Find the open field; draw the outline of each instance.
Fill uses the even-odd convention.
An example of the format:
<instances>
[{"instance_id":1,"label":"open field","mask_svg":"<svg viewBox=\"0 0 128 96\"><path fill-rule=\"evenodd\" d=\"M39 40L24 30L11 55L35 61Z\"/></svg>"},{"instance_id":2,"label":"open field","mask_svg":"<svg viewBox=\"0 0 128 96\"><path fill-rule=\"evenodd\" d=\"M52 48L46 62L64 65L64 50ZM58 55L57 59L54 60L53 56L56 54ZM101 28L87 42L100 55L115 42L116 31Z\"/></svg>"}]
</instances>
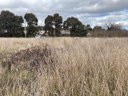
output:
<instances>
[{"instance_id":1,"label":"open field","mask_svg":"<svg viewBox=\"0 0 128 96\"><path fill-rule=\"evenodd\" d=\"M55 38L33 39L15 39L17 38L0 39L0 96L128 96L128 38L69 38ZM12 65L11 66L11 70L9 69L8 64Z\"/></svg>"}]
</instances>

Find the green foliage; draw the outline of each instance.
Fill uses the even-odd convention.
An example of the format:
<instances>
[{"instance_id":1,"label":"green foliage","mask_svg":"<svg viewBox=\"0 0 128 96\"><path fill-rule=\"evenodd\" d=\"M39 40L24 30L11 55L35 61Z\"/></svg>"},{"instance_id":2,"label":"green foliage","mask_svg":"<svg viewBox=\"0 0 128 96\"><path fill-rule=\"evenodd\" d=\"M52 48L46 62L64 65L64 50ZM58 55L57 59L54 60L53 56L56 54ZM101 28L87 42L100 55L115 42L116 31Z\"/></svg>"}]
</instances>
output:
<instances>
[{"instance_id":1,"label":"green foliage","mask_svg":"<svg viewBox=\"0 0 128 96\"><path fill-rule=\"evenodd\" d=\"M86 27L86 28L88 31L92 31L92 29L90 25L88 23Z\"/></svg>"},{"instance_id":2,"label":"green foliage","mask_svg":"<svg viewBox=\"0 0 128 96\"><path fill-rule=\"evenodd\" d=\"M55 29L54 27L55 33L56 36L60 36L61 34L60 32L62 27L61 23L62 25L62 20L63 20L61 15L60 17L58 13L57 13L53 15L55 16L53 17L54 19L53 18Z\"/></svg>"},{"instance_id":3,"label":"green foliage","mask_svg":"<svg viewBox=\"0 0 128 96\"><path fill-rule=\"evenodd\" d=\"M32 37L36 36L37 31L38 31L37 27L38 23L38 20L36 16L32 13L26 13L24 17L28 25L27 28L27 37Z\"/></svg>"},{"instance_id":4,"label":"green foliage","mask_svg":"<svg viewBox=\"0 0 128 96\"><path fill-rule=\"evenodd\" d=\"M33 25L31 25L27 27L27 37L32 37L36 36L37 32L38 32L38 28Z\"/></svg>"},{"instance_id":5,"label":"green foliage","mask_svg":"<svg viewBox=\"0 0 128 96\"><path fill-rule=\"evenodd\" d=\"M49 15L48 15L45 20L45 24L44 29L47 33L48 32L49 37L50 36L53 36L53 25L52 27L53 23L52 20L53 22L53 16Z\"/></svg>"},{"instance_id":6,"label":"green foliage","mask_svg":"<svg viewBox=\"0 0 128 96\"><path fill-rule=\"evenodd\" d=\"M104 29L100 26L96 26L92 29L95 31L102 31Z\"/></svg>"},{"instance_id":7,"label":"green foliage","mask_svg":"<svg viewBox=\"0 0 128 96\"><path fill-rule=\"evenodd\" d=\"M77 18L73 17L69 17L69 19L68 17L66 21L64 21L63 28L66 29L70 30L70 35L73 36L82 36L80 37L85 36L87 35L87 31L85 27L86 26L81 23L83 22L80 22Z\"/></svg>"},{"instance_id":8,"label":"green foliage","mask_svg":"<svg viewBox=\"0 0 128 96\"><path fill-rule=\"evenodd\" d=\"M61 32L60 32L62 28L62 24L61 26L62 22L63 19L62 18L62 16L61 16L57 13L55 14L53 15L55 16L48 15L45 20L45 24L44 28L47 33L48 31L48 35L51 36L60 36L61 34Z\"/></svg>"},{"instance_id":9,"label":"green foliage","mask_svg":"<svg viewBox=\"0 0 128 96\"><path fill-rule=\"evenodd\" d=\"M24 17L27 22L29 26L32 25L38 25L38 20L36 16L32 13L26 13Z\"/></svg>"},{"instance_id":10,"label":"green foliage","mask_svg":"<svg viewBox=\"0 0 128 96\"><path fill-rule=\"evenodd\" d=\"M121 25L117 24L111 24L113 23L107 24L106 25L106 29L103 29L102 26L94 26L93 30L89 24L85 26L81 21L74 17L68 17L63 23L63 18L58 13L52 14L54 15L49 15L46 17L44 23L46 24L42 27L38 26L38 18L34 15L36 14L30 13L26 13L24 16L24 18L22 16L18 16L13 13L9 11L1 11L0 16L0 37L35 37L40 31L38 30L45 30L45 33L42 35L45 36L45 35L52 36L69 36L69 34L73 37L83 37L87 36L88 31L90 33L92 37L127 37L128 35L128 34L127 30L124 30ZM27 25L25 29L22 25L24 23L24 19L27 22Z\"/></svg>"},{"instance_id":11,"label":"green foliage","mask_svg":"<svg viewBox=\"0 0 128 96\"><path fill-rule=\"evenodd\" d=\"M23 29L21 25L22 25L23 21L23 20L22 16L17 16L12 13L13 12L7 11L2 11L0 15L0 36L4 37L2 36L7 37L19 37L23 36Z\"/></svg>"}]
</instances>

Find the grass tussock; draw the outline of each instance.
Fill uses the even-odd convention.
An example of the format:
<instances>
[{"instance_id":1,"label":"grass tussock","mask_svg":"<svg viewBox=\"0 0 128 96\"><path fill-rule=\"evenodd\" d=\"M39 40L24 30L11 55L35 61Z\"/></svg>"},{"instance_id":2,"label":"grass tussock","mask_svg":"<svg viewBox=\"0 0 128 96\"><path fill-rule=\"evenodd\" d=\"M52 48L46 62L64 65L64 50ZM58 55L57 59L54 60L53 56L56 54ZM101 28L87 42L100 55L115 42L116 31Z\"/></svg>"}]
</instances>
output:
<instances>
[{"instance_id":1,"label":"grass tussock","mask_svg":"<svg viewBox=\"0 0 128 96\"><path fill-rule=\"evenodd\" d=\"M0 76L0 96L128 96L128 58L128 38L110 38L106 39L100 38L63 38L46 38L41 41L47 43L49 47L44 46L41 44L40 46L22 50L10 55L11 59L7 59L6 65L9 61L13 65L18 65L12 67L11 70L5 70L6 68L1 67L3 70ZM40 65L45 65L45 61L47 61L47 66L42 66L38 67L41 71L29 70L32 67L23 67L29 65L36 60L35 66ZM50 51L50 54L46 53ZM17 56L17 58L14 57Z\"/></svg>"}]
</instances>

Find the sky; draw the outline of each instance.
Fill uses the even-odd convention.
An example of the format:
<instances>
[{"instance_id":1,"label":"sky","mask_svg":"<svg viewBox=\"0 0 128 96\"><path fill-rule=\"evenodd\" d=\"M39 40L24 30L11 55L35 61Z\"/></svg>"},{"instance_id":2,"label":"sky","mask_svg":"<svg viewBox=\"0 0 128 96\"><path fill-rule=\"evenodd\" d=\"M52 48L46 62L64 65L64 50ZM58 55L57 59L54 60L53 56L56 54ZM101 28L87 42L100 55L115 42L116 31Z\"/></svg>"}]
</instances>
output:
<instances>
[{"instance_id":1,"label":"sky","mask_svg":"<svg viewBox=\"0 0 128 96\"><path fill-rule=\"evenodd\" d=\"M55 13L59 13L63 18L63 20L67 20L65 19L72 16L75 17L76 17L82 22L86 25L89 24L93 27L93 26L97 25L101 26L105 26L107 24L112 23L116 24L120 24L125 27L124 28L128 29L128 0L0 0L0 12L3 10L8 10L20 16L24 16L25 13L34 13L37 17L39 20L39 25L44 25L44 20L48 15L52 15Z\"/></svg>"}]
</instances>

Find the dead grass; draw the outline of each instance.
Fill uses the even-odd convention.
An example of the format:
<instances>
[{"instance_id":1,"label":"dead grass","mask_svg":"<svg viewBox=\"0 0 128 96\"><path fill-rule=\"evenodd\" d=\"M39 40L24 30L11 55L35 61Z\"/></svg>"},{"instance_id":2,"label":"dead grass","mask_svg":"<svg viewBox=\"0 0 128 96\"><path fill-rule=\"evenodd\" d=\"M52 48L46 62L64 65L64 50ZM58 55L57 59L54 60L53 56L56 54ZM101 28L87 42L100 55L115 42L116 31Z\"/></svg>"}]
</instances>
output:
<instances>
[{"instance_id":1,"label":"dead grass","mask_svg":"<svg viewBox=\"0 0 128 96\"><path fill-rule=\"evenodd\" d=\"M31 59L26 62L25 61L27 60L18 59L17 63L18 62L20 67L17 70L17 67L13 67L9 72L9 70L3 71L3 72L0 76L0 96L128 96L128 53L127 55L128 49L128 39L126 38L71 38L44 38L46 39L41 39L42 41L43 42L47 43L50 47L52 53L51 56L55 58L54 59L53 61L48 63L48 66L42 66L40 67L41 71L32 71L22 67L21 65L25 65L29 63L30 63ZM1 53L13 49L13 52L19 48L24 47L26 47L28 43L36 44L40 44L40 48L38 47L36 51L40 52L39 53L39 54L34 53L33 52L31 57L29 58L34 60L35 56L33 55L42 57L42 55L39 55L43 49L44 49L42 45L43 43L40 43L40 40L32 39L29 40L25 39L19 39L18 43L19 45L14 45L14 43L17 39L12 40L12 41L8 39L9 41L10 47L4 51L2 49ZM0 40L3 46L1 47L4 49L8 47L2 43L4 42L8 42ZM15 54L20 53L20 57L22 54L21 50L17 52L13 54ZM27 56L28 49L23 49L26 51L24 51ZM50 59L48 58L44 58L48 61L50 61ZM39 59L38 60L42 62L44 62ZM54 67L54 70L50 69ZM54 53L54 50L56 54L52 54ZM14 61L17 60L16 58Z\"/></svg>"}]
</instances>

